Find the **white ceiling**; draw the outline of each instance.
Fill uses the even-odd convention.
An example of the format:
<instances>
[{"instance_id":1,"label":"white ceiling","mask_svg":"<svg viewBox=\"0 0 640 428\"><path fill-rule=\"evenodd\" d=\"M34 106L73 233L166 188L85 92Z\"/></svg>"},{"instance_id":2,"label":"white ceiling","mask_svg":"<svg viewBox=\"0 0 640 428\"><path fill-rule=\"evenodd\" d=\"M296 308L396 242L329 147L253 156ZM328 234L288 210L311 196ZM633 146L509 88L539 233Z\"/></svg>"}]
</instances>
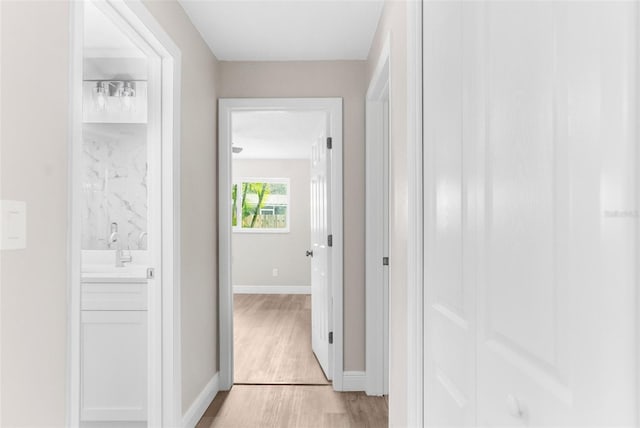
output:
<instances>
[{"instance_id":1,"label":"white ceiling","mask_svg":"<svg viewBox=\"0 0 640 428\"><path fill-rule=\"evenodd\" d=\"M261 111L260 111L252 112L233 112L232 117L232 136L233 146L244 148L241 153L232 155L234 159L311 159L311 147L314 141L323 136L326 129L327 118L324 112Z\"/></svg>"},{"instance_id":2,"label":"white ceiling","mask_svg":"<svg viewBox=\"0 0 640 428\"><path fill-rule=\"evenodd\" d=\"M319 60L366 59L384 3L380 0L262 0L256 1L236 0L179 0L215 55L222 60ZM233 116L232 134L234 145L244 148L242 152L234 155L234 159L310 159L311 144L326 130L326 115L321 112L262 111L258 112L236 112ZM84 57L103 58L146 58L127 36L91 2L85 2Z\"/></svg>"},{"instance_id":3,"label":"white ceiling","mask_svg":"<svg viewBox=\"0 0 640 428\"><path fill-rule=\"evenodd\" d=\"M179 0L188 15L218 59L230 61L283 61L306 60L363 60L367 58L383 6L383 0Z\"/></svg>"}]
</instances>

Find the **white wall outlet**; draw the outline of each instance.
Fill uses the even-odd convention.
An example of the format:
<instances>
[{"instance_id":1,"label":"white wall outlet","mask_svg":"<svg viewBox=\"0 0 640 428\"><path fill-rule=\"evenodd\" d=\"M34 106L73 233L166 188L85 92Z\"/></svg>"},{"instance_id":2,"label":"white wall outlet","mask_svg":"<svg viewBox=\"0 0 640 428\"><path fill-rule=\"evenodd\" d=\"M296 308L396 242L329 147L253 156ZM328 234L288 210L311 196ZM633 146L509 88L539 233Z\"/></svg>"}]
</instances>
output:
<instances>
[{"instance_id":1,"label":"white wall outlet","mask_svg":"<svg viewBox=\"0 0 640 428\"><path fill-rule=\"evenodd\" d=\"M0 203L1 208L0 215L0 249L5 250L13 250L26 248L26 203L22 201L1 200Z\"/></svg>"},{"instance_id":2,"label":"white wall outlet","mask_svg":"<svg viewBox=\"0 0 640 428\"><path fill-rule=\"evenodd\" d=\"M279 271L278 268L273 268L272 272L272 276L275 277L276 277L279 275Z\"/></svg>"}]
</instances>

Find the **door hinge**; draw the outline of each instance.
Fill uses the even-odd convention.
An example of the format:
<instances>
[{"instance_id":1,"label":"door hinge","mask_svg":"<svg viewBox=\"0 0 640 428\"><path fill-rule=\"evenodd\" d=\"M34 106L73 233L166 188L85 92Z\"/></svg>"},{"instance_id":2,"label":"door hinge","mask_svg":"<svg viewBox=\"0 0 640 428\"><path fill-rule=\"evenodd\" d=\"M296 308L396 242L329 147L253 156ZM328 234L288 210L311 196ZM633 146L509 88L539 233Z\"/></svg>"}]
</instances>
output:
<instances>
[{"instance_id":1,"label":"door hinge","mask_svg":"<svg viewBox=\"0 0 640 428\"><path fill-rule=\"evenodd\" d=\"M327 149L332 149L332 137L327 137L326 142L327 140Z\"/></svg>"},{"instance_id":2,"label":"door hinge","mask_svg":"<svg viewBox=\"0 0 640 428\"><path fill-rule=\"evenodd\" d=\"M147 271L147 279L154 279L155 277L155 269L153 268L148 268Z\"/></svg>"},{"instance_id":3,"label":"door hinge","mask_svg":"<svg viewBox=\"0 0 640 428\"><path fill-rule=\"evenodd\" d=\"M329 338L328 336L329 342L329 344L333 344L333 332L329 332Z\"/></svg>"},{"instance_id":4,"label":"door hinge","mask_svg":"<svg viewBox=\"0 0 640 428\"><path fill-rule=\"evenodd\" d=\"M329 235L328 236L327 243L328 241L328 247L332 247L333 245L333 235L331 234Z\"/></svg>"},{"instance_id":5,"label":"door hinge","mask_svg":"<svg viewBox=\"0 0 640 428\"><path fill-rule=\"evenodd\" d=\"M382 262L383 266L388 266L389 264L389 257L383 257L383 258Z\"/></svg>"}]
</instances>

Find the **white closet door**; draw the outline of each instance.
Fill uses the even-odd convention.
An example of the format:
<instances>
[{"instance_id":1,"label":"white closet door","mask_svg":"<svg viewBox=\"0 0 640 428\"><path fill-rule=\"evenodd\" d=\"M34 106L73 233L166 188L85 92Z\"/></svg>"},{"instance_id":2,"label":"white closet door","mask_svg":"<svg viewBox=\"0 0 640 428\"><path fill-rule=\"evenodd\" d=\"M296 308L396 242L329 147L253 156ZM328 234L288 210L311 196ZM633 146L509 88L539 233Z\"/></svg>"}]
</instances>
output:
<instances>
[{"instance_id":1,"label":"white closet door","mask_svg":"<svg viewBox=\"0 0 640 428\"><path fill-rule=\"evenodd\" d=\"M472 426L475 420L475 302L473 283L470 279L468 256L464 249L470 245L468 229L470 208L465 196L467 177L464 170L466 152L471 150L465 137L463 118L471 89L465 70L473 58L465 47L473 33L472 23L466 13L469 8L460 1L426 1L424 5L424 83L425 189L425 356L425 421L428 426Z\"/></svg>"},{"instance_id":2,"label":"white closet door","mask_svg":"<svg viewBox=\"0 0 640 428\"><path fill-rule=\"evenodd\" d=\"M424 1L425 276L425 423L430 426L638 426L637 282L638 190L637 113L638 5L634 2Z\"/></svg>"},{"instance_id":3,"label":"white closet door","mask_svg":"<svg viewBox=\"0 0 640 428\"><path fill-rule=\"evenodd\" d=\"M486 132L481 165L484 192L480 223L478 310L478 424L484 426L632 426L636 423L635 282L636 219L609 216L608 212L635 210L635 97L635 4L629 3L592 2L488 2L485 13Z\"/></svg>"}]
</instances>

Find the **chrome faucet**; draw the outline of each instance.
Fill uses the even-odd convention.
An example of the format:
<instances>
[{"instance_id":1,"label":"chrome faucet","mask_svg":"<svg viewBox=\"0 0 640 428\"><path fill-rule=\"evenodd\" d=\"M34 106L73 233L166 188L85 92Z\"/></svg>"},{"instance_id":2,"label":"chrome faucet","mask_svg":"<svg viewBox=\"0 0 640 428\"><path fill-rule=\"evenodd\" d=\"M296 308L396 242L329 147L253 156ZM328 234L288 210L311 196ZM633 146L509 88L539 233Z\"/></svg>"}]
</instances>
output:
<instances>
[{"instance_id":1,"label":"chrome faucet","mask_svg":"<svg viewBox=\"0 0 640 428\"><path fill-rule=\"evenodd\" d=\"M118 225L116 222L112 222L110 226L110 232L111 232L108 243L108 244L110 248L113 244L117 244L119 240Z\"/></svg>"},{"instance_id":2,"label":"chrome faucet","mask_svg":"<svg viewBox=\"0 0 640 428\"><path fill-rule=\"evenodd\" d=\"M145 232L141 232L139 235L137 243L138 245L138 249L141 250L142 250L142 245L144 238L148 236L148 234L145 230Z\"/></svg>"},{"instance_id":3,"label":"chrome faucet","mask_svg":"<svg viewBox=\"0 0 640 428\"><path fill-rule=\"evenodd\" d=\"M118 245L118 246L115 253L115 266L118 267L124 267L124 263L131 263L132 261L132 256L130 251L129 250L129 255L125 256L124 251L121 247L121 245Z\"/></svg>"},{"instance_id":4,"label":"chrome faucet","mask_svg":"<svg viewBox=\"0 0 640 428\"><path fill-rule=\"evenodd\" d=\"M128 263L132 262L132 256L129 251L129 255L125 256L122 248L122 244L120 241L120 236L118 232L118 224L114 221L111 225L111 234L109 240L109 246L115 244L115 267L124 267L124 263Z\"/></svg>"}]
</instances>

